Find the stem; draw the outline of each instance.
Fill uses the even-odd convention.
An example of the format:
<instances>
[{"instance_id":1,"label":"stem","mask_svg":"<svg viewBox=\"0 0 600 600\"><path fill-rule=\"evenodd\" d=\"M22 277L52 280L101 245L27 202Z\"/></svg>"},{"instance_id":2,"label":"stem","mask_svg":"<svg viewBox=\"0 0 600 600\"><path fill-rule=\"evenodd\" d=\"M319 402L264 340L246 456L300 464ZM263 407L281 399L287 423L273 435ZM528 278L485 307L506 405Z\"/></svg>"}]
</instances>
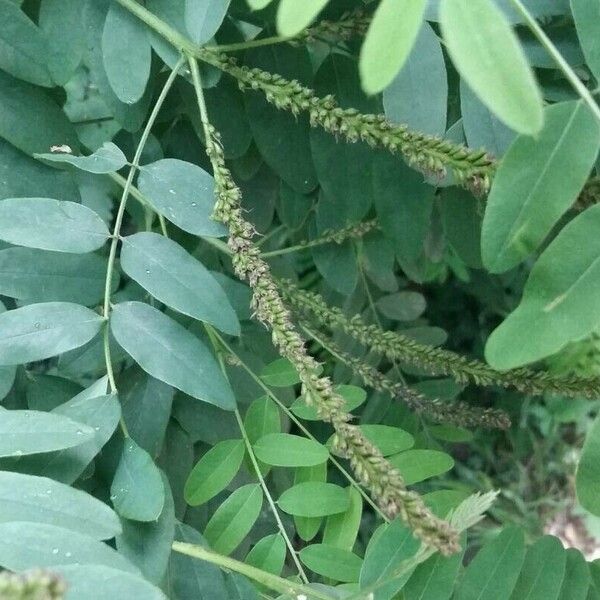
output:
<instances>
[{"instance_id":1,"label":"stem","mask_svg":"<svg viewBox=\"0 0 600 600\"><path fill-rule=\"evenodd\" d=\"M109 325L111 286L121 228L124 216L127 201L132 185L134 176L139 164L140 159L151 130L169 90L174 82L178 72L184 62L183 56L171 72L161 91L144 129L134 155L128 175L124 185L115 221L107 266L103 305L103 315L106 319L104 334L104 352L111 393L116 393L117 389L110 351ZM122 427L125 434L126 432L123 422Z\"/></svg>"},{"instance_id":2,"label":"stem","mask_svg":"<svg viewBox=\"0 0 600 600\"><path fill-rule=\"evenodd\" d=\"M217 238L198 236L201 239L221 252L230 256L233 254L225 242ZM145 197L134 185L129 185L129 194L138 201L145 207L151 207L150 202ZM124 188L127 182L126 179L117 173L110 173L107 175L121 187ZM164 217L158 214L162 233L165 235L166 225Z\"/></svg>"},{"instance_id":3,"label":"stem","mask_svg":"<svg viewBox=\"0 0 600 600\"><path fill-rule=\"evenodd\" d=\"M301 580L306 584L310 582L299 560L296 552L281 520L279 513L262 474L257 460L243 423L239 410L235 409L235 415L249 456L253 466L254 470L266 497L281 534L284 539L289 552L294 562Z\"/></svg>"},{"instance_id":4,"label":"stem","mask_svg":"<svg viewBox=\"0 0 600 600\"><path fill-rule=\"evenodd\" d=\"M313 240L307 241L296 245L267 252L261 253L261 258L268 258L287 254L311 248L317 246L333 242L329 239L320 239L318 238Z\"/></svg>"},{"instance_id":5,"label":"stem","mask_svg":"<svg viewBox=\"0 0 600 600\"><path fill-rule=\"evenodd\" d=\"M377 310L370 288L362 263L359 263L359 271L361 278L368 300L370 308L377 323L380 329L383 329L382 323ZM396 359L395 358L391 360L394 371L402 383L406 384L405 378L399 367ZM331 353L329 348L323 346L327 351Z\"/></svg>"},{"instance_id":6,"label":"stem","mask_svg":"<svg viewBox=\"0 0 600 600\"><path fill-rule=\"evenodd\" d=\"M308 584L309 581L303 568L298 558L295 550L288 536L272 497L261 472L260 467L256 458L242 419L238 409L236 407L235 415L241 434L256 475L262 488L282 536L283 537L289 552L297 568L300 577L304 583ZM211 342L217 356L222 371L225 377L228 378L227 371L220 350L220 340L216 331L210 324L203 323L204 328Z\"/></svg>"},{"instance_id":7,"label":"stem","mask_svg":"<svg viewBox=\"0 0 600 600\"><path fill-rule=\"evenodd\" d=\"M511 0L516 10L521 14L529 28L556 63L567 79L582 99L589 107L598 121L600 121L600 109L589 90L584 85L540 26L535 19L520 0Z\"/></svg>"},{"instance_id":8,"label":"stem","mask_svg":"<svg viewBox=\"0 0 600 600\"><path fill-rule=\"evenodd\" d=\"M179 33L178 31L167 24L158 17L134 0L117 0L118 3L128 10L153 29L174 46L183 54L194 54L198 51L198 46Z\"/></svg>"},{"instance_id":9,"label":"stem","mask_svg":"<svg viewBox=\"0 0 600 600\"><path fill-rule=\"evenodd\" d=\"M335 600L334 597L302 584L298 584L261 570L226 556L221 555L211 551L203 547L187 543L174 541L172 545L172 549L177 552L212 563L222 568L237 572L282 594L290 594L297 598L303 595L316 600Z\"/></svg>"},{"instance_id":10,"label":"stem","mask_svg":"<svg viewBox=\"0 0 600 600\"><path fill-rule=\"evenodd\" d=\"M265 393L286 415L299 429L305 436L313 441L318 441L293 413L285 406L254 372L228 344L217 332L214 333L221 344L236 360L239 364ZM329 460L355 489L358 491L363 498L384 521L389 522L389 520L383 513L377 505L369 496L352 476L330 452Z\"/></svg>"},{"instance_id":11,"label":"stem","mask_svg":"<svg viewBox=\"0 0 600 600\"><path fill-rule=\"evenodd\" d=\"M273 36L265 38L250 40L244 42L213 46L206 46L208 50L219 52L230 52L239 51L270 45L282 43L292 40L296 36L292 37Z\"/></svg>"}]
</instances>

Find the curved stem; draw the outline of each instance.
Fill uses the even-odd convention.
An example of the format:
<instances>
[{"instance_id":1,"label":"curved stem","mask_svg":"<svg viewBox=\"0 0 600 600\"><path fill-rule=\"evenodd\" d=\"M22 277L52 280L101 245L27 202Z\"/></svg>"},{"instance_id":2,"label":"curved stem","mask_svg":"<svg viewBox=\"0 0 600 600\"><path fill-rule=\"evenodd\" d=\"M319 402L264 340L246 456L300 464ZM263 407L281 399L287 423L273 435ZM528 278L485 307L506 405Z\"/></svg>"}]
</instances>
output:
<instances>
[{"instance_id":1,"label":"curved stem","mask_svg":"<svg viewBox=\"0 0 600 600\"><path fill-rule=\"evenodd\" d=\"M290 581L231 558L216 553L203 547L178 541L172 543L172 549L176 552L206 561L218 566L241 574L279 593L299 598L303 596L308 599L323 600L335 600L334 597L308 586Z\"/></svg>"},{"instance_id":2,"label":"curved stem","mask_svg":"<svg viewBox=\"0 0 600 600\"><path fill-rule=\"evenodd\" d=\"M171 72L161 91L144 129L134 155L128 175L124 185L114 225L107 266L103 304L103 314L106 319L104 334L104 352L111 393L116 393L117 389L110 351L109 326L110 302L113 274L116 258L118 244L127 201L132 185L134 176L139 164L142 153L152 128L164 101L185 59L182 57Z\"/></svg>"},{"instance_id":3,"label":"curved stem","mask_svg":"<svg viewBox=\"0 0 600 600\"><path fill-rule=\"evenodd\" d=\"M515 8L523 17L527 25L534 35L552 58L584 102L587 104L598 121L600 121L600 108L594 99L591 92L587 89L537 22L520 0L510 0Z\"/></svg>"}]
</instances>

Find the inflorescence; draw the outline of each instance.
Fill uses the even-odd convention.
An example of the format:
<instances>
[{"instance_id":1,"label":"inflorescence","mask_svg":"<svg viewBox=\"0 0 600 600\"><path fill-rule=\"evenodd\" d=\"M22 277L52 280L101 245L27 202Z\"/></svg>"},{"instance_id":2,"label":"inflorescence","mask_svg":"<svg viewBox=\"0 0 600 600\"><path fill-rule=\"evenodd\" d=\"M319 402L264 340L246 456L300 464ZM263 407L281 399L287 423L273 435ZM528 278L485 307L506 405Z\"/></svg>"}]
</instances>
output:
<instances>
[{"instance_id":1,"label":"inflorescence","mask_svg":"<svg viewBox=\"0 0 600 600\"><path fill-rule=\"evenodd\" d=\"M291 305L317 322L320 326L343 331L371 350L381 353L393 361L399 361L412 364L434 375L445 375L453 378L460 383L472 383L482 386L496 386L515 389L526 394L539 395L547 393L575 397L596 398L600 396L600 378L585 378L574 376L554 376L545 372L523 368L502 372L494 369L480 361L467 358L451 351L423 344L399 332L384 330L377 325L365 323L358 314L348 318L340 308L330 306L316 293L300 289L290 281L282 280L280 284L284 297Z\"/></svg>"},{"instance_id":2,"label":"inflorescence","mask_svg":"<svg viewBox=\"0 0 600 600\"><path fill-rule=\"evenodd\" d=\"M322 344L323 348L352 369L353 373L359 376L366 385L378 391L387 393L392 397L403 402L414 411L427 417L434 422L444 424L451 424L467 428L479 427L484 428L506 429L510 427L510 419L504 411L491 408L480 408L472 406L464 402L456 401L447 402L436 398L429 398L403 383L393 380L368 363L342 350L331 338L319 333L319 336L314 338L317 342ZM301 324L308 333L310 330L310 325Z\"/></svg>"},{"instance_id":3,"label":"inflorescence","mask_svg":"<svg viewBox=\"0 0 600 600\"><path fill-rule=\"evenodd\" d=\"M458 534L449 524L432 513L417 493L407 490L401 475L383 456L377 447L369 441L358 427L350 423L351 416L343 410L344 399L333 390L331 379L318 375L318 363L306 350L303 340L292 321L292 315L284 302L268 265L260 255L259 249L253 241L255 229L244 217L241 205L241 193L226 165L219 135L203 114L203 121L207 150L213 169L216 199L214 217L229 228L228 244L231 251L233 268L238 277L248 282L252 290L252 305L254 316L270 329L274 345L295 367L302 383L304 400L315 407L320 417L334 427L334 448L348 459L359 481L370 490L384 513L390 518L400 516L424 543L434 547L446 556L459 550ZM198 78L196 64L192 62L192 72Z\"/></svg>"}]
</instances>

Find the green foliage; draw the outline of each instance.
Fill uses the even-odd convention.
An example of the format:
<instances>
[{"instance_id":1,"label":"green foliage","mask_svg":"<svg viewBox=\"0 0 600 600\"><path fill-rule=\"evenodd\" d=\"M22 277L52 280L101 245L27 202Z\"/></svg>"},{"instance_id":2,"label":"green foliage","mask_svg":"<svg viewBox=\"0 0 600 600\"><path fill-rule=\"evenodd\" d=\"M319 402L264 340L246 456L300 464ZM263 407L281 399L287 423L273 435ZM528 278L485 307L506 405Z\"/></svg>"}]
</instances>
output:
<instances>
[{"instance_id":1,"label":"green foliage","mask_svg":"<svg viewBox=\"0 0 600 600\"><path fill-rule=\"evenodd\" d=\"M599 565L583 556L598 514L598 402L600 394L597 268L600 128L597 0L426 0L365 2L358 0L35 0L0 0L0 567L0 598L109 598L366 600L593 599L600 593ZM588 528L577 549L563 549L560 523L570 532Z\"/></svg>"},{"instance_id":2,"label":"green foliage","mask_svg":"<svg viewBox=\"0 0 600 600\"><path fill-rule=\"evenodd\" d=\"M443 0L440 7L440 22L445 42L454 64L468 85L487 106L508 126L521 133L531 135L536 133L541 129L544 119L542 111L542 98L529 65L516 37L502 13L491 0Z\"/></svg>"}]
</instances>

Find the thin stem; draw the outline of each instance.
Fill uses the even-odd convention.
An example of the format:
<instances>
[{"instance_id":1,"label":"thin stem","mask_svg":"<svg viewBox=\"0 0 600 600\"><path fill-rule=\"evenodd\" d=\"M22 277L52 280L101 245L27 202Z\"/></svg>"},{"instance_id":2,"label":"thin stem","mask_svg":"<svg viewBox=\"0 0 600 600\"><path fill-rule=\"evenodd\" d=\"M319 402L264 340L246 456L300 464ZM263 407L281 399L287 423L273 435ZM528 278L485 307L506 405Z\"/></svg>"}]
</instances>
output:
<instances>
[{"instance_id":1,"label":"thin stem","mask_svg":"<svg viewBox=\"0 0 600 600\"><path fill-rule=\"evenodd\" d=\"M261 247L263 245L268 241L281 232L287 229L285 225L279 225L270 231L261 237L256 243L257 247Z\"/></svg>"},{"instance_id":2,"label":"thin stem","mask_svg":"<svg viewBox=\"0 0 600 600\"><path fill-rule=\"evenodd\" d=\"M327 239L317 239L309 241L292 246L271 251L261 253L261 258L269 258L283 255L300 251L324 244L331 243L331 240Z\"/></svg>"},{"instance_id":3,"label":"thin stem","mask_svg":"<svg viewBox=\"0 0 600 600\"><path fill-rule=\"evenodd\" d=\"M368 300L370 308L377 323L380 328L383 329L382 323L374 301L366 275L364 270L362 264L359 264L359 271L361 278ZM405 384L406 382L405 378L398 366L397 360L395 358L391 361L394 370L401 382ZM326 347L325 349L329 351Z\"/></svg>"},{"instance_id":4,"label":"thin stem","mask_svg":"<svg viewBox=\"0 0 600 600\"><path fill-rule=\"evenodd\" d=\"M313 441L318 441L294 414L277 397L231 347L216 331L215 333L221 344L235 359L238 364L244 369L253 380L265 393L286 415L298 428L305 436ZM352 476L330 452L329 460L338 470L342 475L360 494L363 498L384 521L389 522L389 520L376 504L369 496Z\"/></svg>"},{"instance_id":5,"label":"thin stem","mask_svg":"<svg viewBox=\"0 0 600 600\"><path fill-rule=\"evenodd\" d=\"M300 562L296 552L281 520L279 513L262 474L251 444L249 439L242 419L239 410L235 409L235 414L251 463L265 495L280 532L285 541L287 548L298 571L299 576L304 583L308 584L309 580Z\"/></svg>"},{"instance_id":6,"label":"thin stem","mask_svg":"<svg viewBox=\"0 0 600 600\"><path fill-rule=\"evenodd\" d=\"M262 474L242 419L238 409L236 408L234 413L243 439L254 470L278 526L280 532L285 542L289 552L297 568L300 577L304 583L308 584L309 581L303 568L298 558L295 550L288 536L272 497ZM226 367L221 352L221 346L220 337L212 326L206 323L203 323L204 328L210 340L217 357L224 376L228 378Z\"/></svg>"},{"instance_id":7,"label":"thin stem","mask_svg":"<svg viewBox=\"0 0 600 600\"><path fill-rule=\"evenodd\" d=\"M116 393L117 389L110 351L109 326L110 304L112 278L116 259L117 249L127 201L132 185L134 176L139 164L142 153L154 123L165 99L184 61L183 56L171 72L161 91L144 129L134 155L128 175L124 185L115 220L107 265L103 305L103 314L106 320L104 335L104 352L111 393ZM126 431L122 423L123 430Z\"/></svg>"},{"instance_id":8,"label":"thin stem","mask_svg":"<svg viewBox=\"0 0 600 600\"><path fill-rule=\"evenodd\" d=\"M223 568L239 573L281 594L292 595L297 598L303 596L317 600L335 600L335 598L316 589L290 581L231 558L216 553L201 546L175 541L172 545L172 549L176 552L200 559Z\"/></svg>"},{"instance_id":9,"label":"thin stem","mask_svg":"<svg viewBox=\"0 0 600 600\"><path fill-rule=\"evenodd\" d=\"M556 63L567 79L583 100L587 104L598 121L600 121L600 108L594 99L591 92L587 89L537 22L520 0L510 0L515 8L523 17L530 30L546 50Z\"/></svg>"},{"instance_id":10,"label":"thin stem","mask_svg":"<svg viewBox=\"0 0 600 600\"><path fill-rule=\"evenodd\" d=\"M223 45L211 46L205 47L209 50L219 52L232 52L245 50L270 45L285 43L295 38L292 37L273 36L264 38L249 40L242 42Z\"/></svg>"},{"instance_id":11,"label":"thin stem","mask_svg":"<svg viewBox=\"0 0 600 600\"><path fill-rule=\"evenodd\" d=\"M225 242L217 238L201 236L197 236L204 241L226 255L231 256L232 252L231 251ZM138 201L145 207L151 207L150 203L140 191L133 185L129 185L129 194ZM109 177L123 189L127 183L126 179L117 173L108 173ZM165 235L166 227L166 223L164 217L159 214L159 219L163 235Z\"/></svg>"},{"instance_id":12,"label":"thin stem","mask_svg":"<svg viewBox=\"0 0 600 600\"><path fill-rule=\"evenodd\" d=\"M199 47L178 32L135 0L117 0L118 3L128 10L153 29L182 53L195 54Z\"/></svg>"}]
</instances>

